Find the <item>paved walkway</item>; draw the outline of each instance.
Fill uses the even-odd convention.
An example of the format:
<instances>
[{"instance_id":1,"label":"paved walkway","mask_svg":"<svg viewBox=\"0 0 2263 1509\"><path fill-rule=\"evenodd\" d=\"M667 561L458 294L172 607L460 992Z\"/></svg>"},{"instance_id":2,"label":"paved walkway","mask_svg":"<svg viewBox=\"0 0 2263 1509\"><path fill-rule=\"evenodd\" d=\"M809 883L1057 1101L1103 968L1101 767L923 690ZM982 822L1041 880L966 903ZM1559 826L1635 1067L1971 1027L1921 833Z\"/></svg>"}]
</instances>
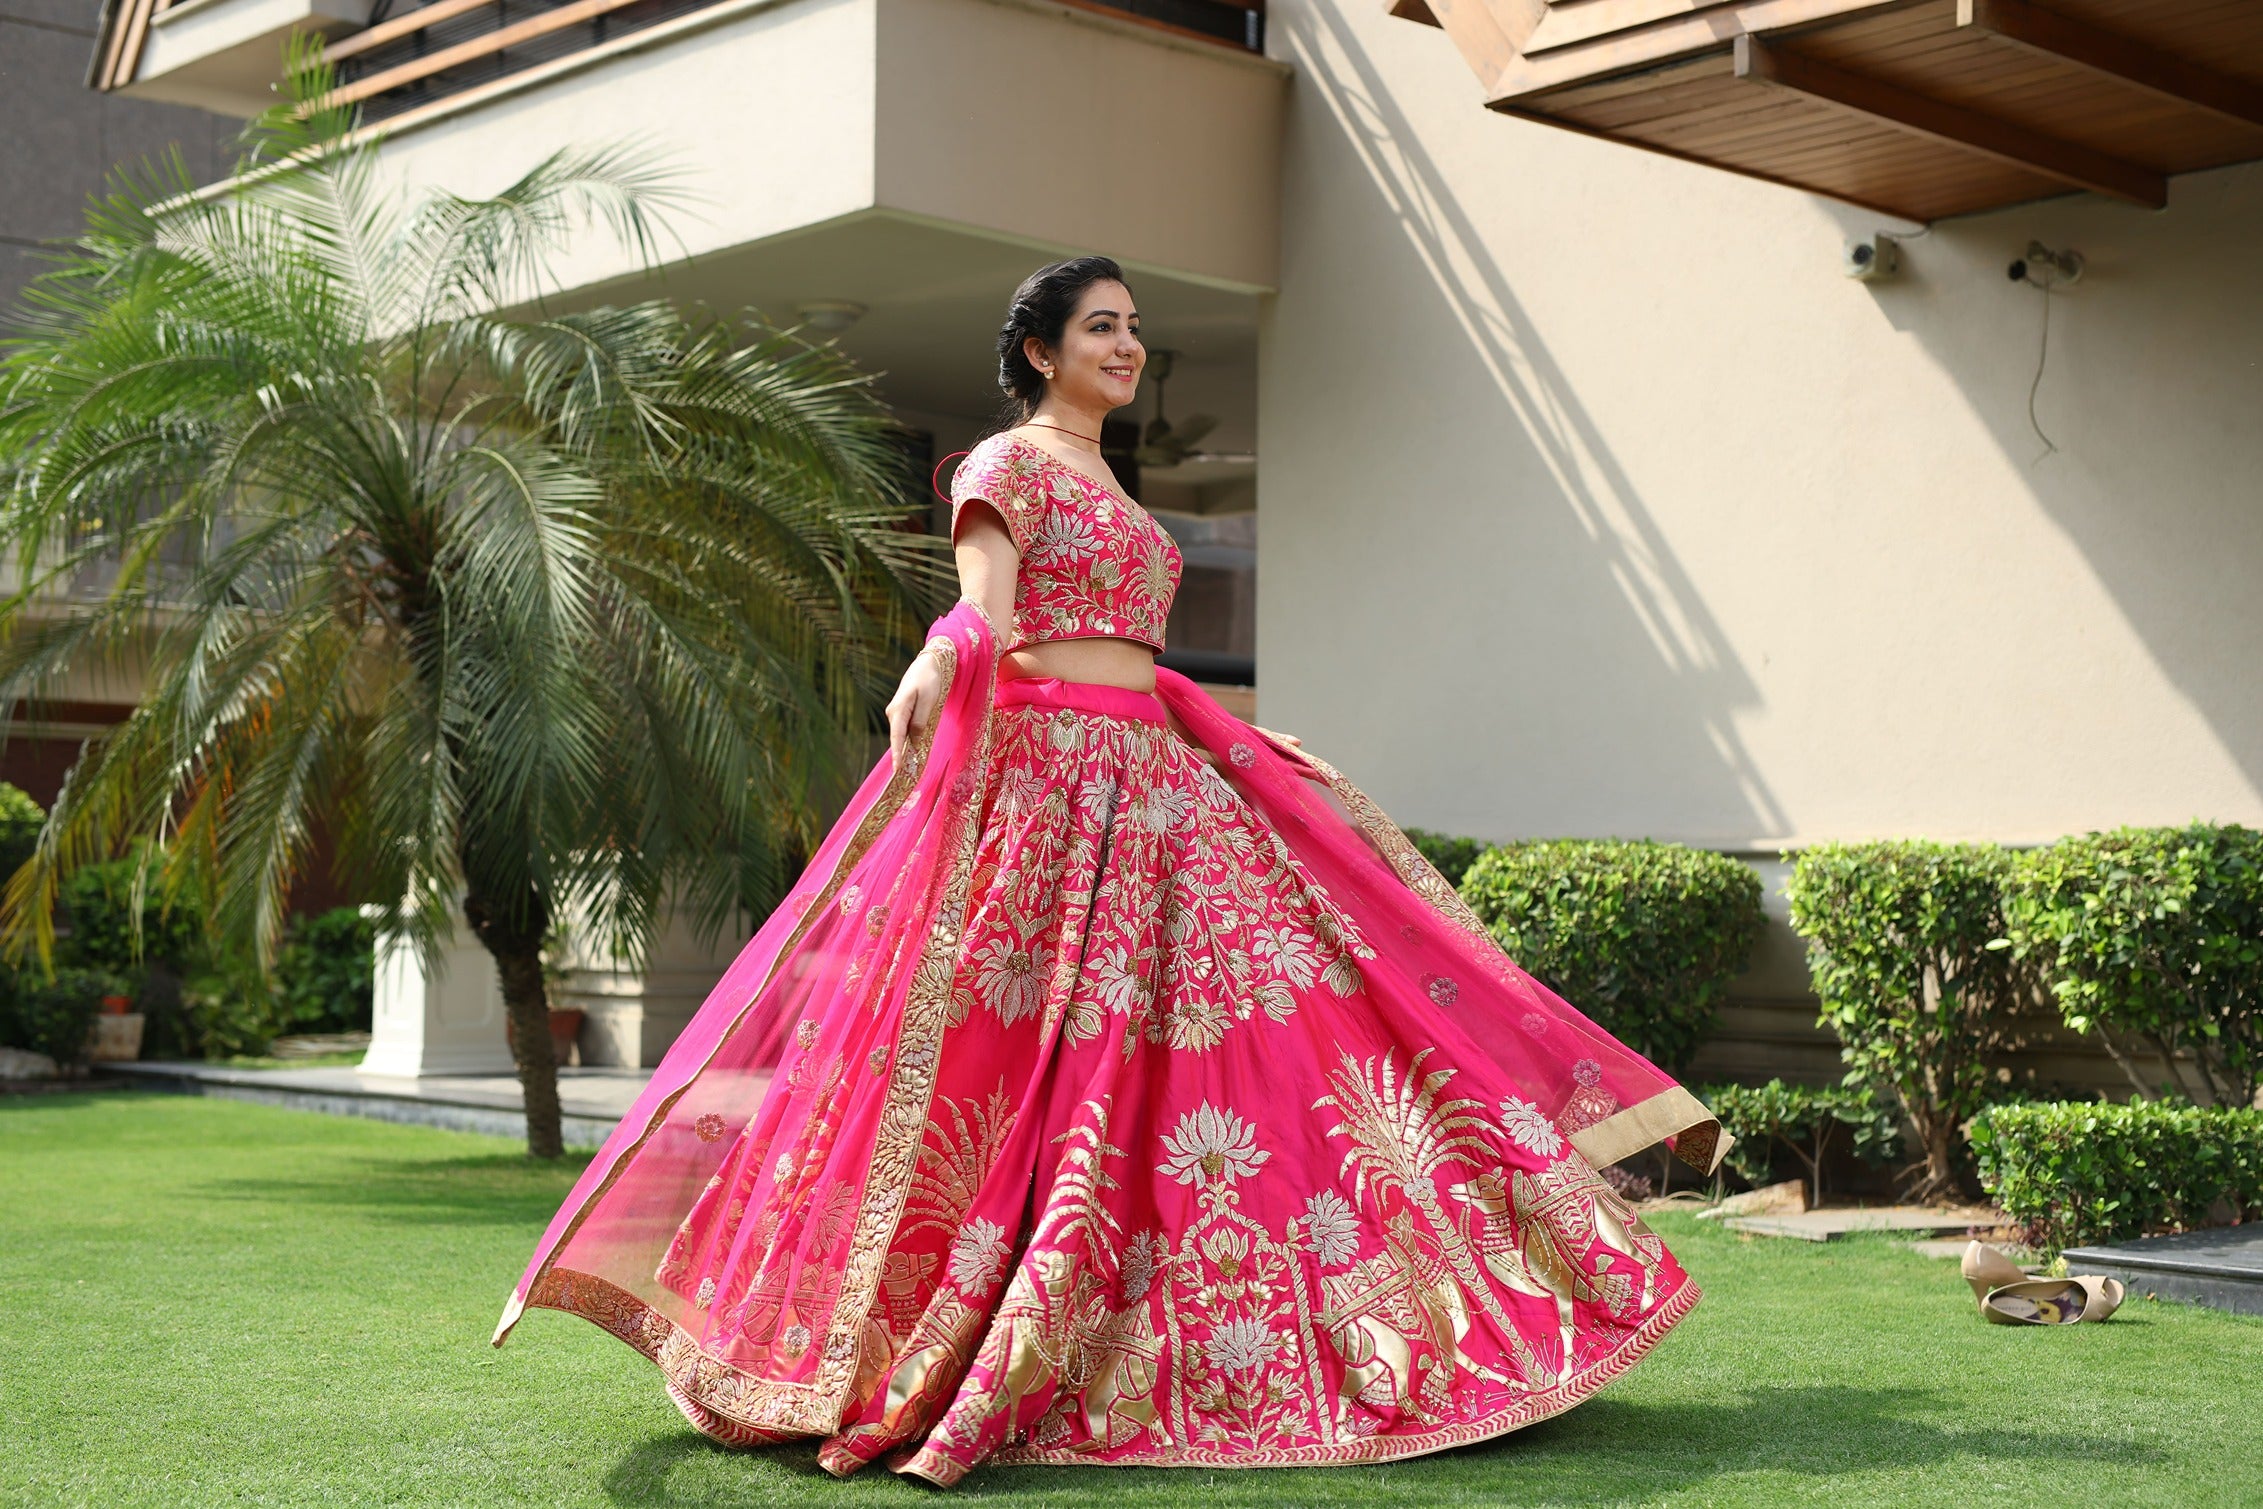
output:
<instances>
[{"instance_id":1,"label":"paved walkway","mask_svg":"<svg viewBox=\"0 0 2263 1509\"><path fill-rule=\"evenodd\" d=\"M1986 1207L1918 1206L1830 1207L1803 1212L1726 1218L1720 1224L1740 1232L1825 1243L1853 1233L1888 1232L1924 1237L2000 1227L2007 1221L2001 1212Z\"/></svg>"},{"instance_id":2,"label":"paved walkway","mask_svg":"<svg viewBox=\"0 0 2263 1509\"><path fill-rule=\"evenodd\" d=\"M220 1096L331 1114L353 1115L511 1137L524 1137L522 1099L515 1075L477 1075L412 1078L366 1075L351 1067L288 1069L240 1069L195 1062L140 1061L103 1065L105 1069L189 1093ZM601 1143L648 1082L651 1069L563 1068L559 1073L565 1140L569 1146L594 1147Z\"/></svg>"}]
</instances>

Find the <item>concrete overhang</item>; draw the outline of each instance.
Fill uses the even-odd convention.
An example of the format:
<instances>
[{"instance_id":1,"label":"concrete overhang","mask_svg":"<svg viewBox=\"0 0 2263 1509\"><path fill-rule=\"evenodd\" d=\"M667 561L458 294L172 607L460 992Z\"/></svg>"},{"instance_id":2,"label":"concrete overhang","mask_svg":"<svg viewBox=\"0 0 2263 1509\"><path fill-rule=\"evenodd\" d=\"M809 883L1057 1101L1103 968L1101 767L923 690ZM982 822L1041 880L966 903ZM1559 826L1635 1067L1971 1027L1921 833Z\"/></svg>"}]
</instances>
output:
<instances>
[{"instance_id":1,"label":"concrete overhang","mask_svg":"<svg viewBox=\"0 0 2263 1509\"><path fill-rule=\"evenodd\" d=\"M680 171L697 209L675 217L681 253L697 261L852 216L878 214L1058 253L1105 249L1131 266L1240 294L1270 291L1278 263L1280 150L1290 68L1280 62L1049 0L724 0L718 4L412 108L378 123L387 167L405 187L481 195L500 189L560 147L638 143ZM157 17L131 89L226 88L248 112L270 101L284 34L295 24L327 26L370 0L189 0ZM634 250L592 236L563 266L566 290L613 283L637 270ZM265 76L254 79L248 59L266 47ZM223 60L244 68L223 86ZM190 40L209 45L191 61Z\"/></svg>"},{"instance_id":2,"label":"concrete overhang","mask_svg":"<svg viewBox=\"0 0 2263 1509\"><path fill-rule=\"evenodd\" d=\"M346 34L367 24L374 0L184 0L150 17L134 77L119 90L132 97L197 107L223 114L249 118L273 104L285 42L294 33Z\"/></svg>"}]
</instances>

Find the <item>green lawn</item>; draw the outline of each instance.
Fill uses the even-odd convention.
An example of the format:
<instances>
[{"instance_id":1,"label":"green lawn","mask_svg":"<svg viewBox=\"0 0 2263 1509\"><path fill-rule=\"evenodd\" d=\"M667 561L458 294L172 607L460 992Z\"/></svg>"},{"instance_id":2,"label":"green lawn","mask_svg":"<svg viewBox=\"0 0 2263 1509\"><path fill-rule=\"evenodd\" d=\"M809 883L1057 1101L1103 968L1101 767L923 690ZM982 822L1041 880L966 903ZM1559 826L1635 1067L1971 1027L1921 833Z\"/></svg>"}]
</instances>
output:
<instances>
[{"instance_id":1,"label":"green lawn","mask_svg":"<svg viewBox=\"0 0 2263 1509\"><path fill-rule=\"evenodd\" d=\"M536 1311L501 1353L485 1344L500 1304L572 1171L534 1168L501 1140L206 1100L137 1094L0 1099L0 1504L401 1504L677 1505L911 1503L934 1491L877 1470L848 1484L824 1477L805 1448L737 1455L711 1447L680 1422L644 1361L582 1321ZM2257 1504L2263 1482L2263 1322L2135 1299L2110 1325L2057 1331L1983 1326L1953 1269L1877 1240L1820 1247L1737 1239L1668 1215L1662 1230L1710 1294L1692 1317L1636 1372L1572 1414L1477 1448L1380 1468L1261 1473L998 1469L971 1478L958 1498L1036 1505L1697 1504L1967 1505Z\"/></svg>"}]
</instances>

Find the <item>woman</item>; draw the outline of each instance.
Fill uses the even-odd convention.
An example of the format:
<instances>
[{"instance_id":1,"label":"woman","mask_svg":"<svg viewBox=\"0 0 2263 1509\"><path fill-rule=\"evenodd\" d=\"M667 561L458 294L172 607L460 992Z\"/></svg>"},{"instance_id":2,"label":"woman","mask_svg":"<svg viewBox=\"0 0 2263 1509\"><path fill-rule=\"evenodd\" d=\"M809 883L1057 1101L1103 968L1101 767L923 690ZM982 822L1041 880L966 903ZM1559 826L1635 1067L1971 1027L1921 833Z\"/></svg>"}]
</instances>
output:
<instances>
[{"instance_id":1,"label":"woman","mask_svg":"<svg viewBox=\"0 0 2263 1509\"><path fill-rule=\"evenodd\" d=\"M821 1464L842 1475L876 1459L945 1485L983 1461L1228 1466L1366 1463L1472 1442L1563 1411L1640 1358L1696 1301L1695 1285L1593 1170L1661 1140L1709 1172L1725 1142L1698 1101L1505 960L1445 883L1355 787L1287 739L1245 726L1155 661L1180 566L1172 541L1113 481L1097 447L1103 417L1133 400L1144 360L1133 296L1112 261L1085 257L1039 270L1016 293L998 348L1014 426L980 444L955 474L954 535L965 598L938 626L889 707L891 748L786 903L748 946L558 1214L506 1311L497 1343L529 1304L582 1313L654 1358L691 1423L730 1445L816 1437Z\"/></svg>"}]
</instances>

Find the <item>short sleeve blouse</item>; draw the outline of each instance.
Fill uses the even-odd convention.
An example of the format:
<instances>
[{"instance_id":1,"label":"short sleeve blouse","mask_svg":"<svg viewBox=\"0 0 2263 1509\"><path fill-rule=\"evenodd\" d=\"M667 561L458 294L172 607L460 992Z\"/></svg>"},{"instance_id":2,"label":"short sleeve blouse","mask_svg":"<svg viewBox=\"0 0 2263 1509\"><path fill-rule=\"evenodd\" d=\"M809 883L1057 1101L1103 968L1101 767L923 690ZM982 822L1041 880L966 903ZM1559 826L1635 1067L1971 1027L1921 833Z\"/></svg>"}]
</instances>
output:
<instances>
[{"instance_id":1,"label":"short sleeve blouse","mask_svg":"<svg viewBox=\"0 0 2263 1509\"><path fill-rule=\"evenodd\" d=\"M1095 637L1124 638L1163 650L1165 627L1183 566L1177 546L1149 513L1028 441L1003 432L982 442L959 464L952 486L954 536L966 502L977 497L999 512L1019 553L1011 649L1054 640Z\"/></svg>"}]
</instances>

